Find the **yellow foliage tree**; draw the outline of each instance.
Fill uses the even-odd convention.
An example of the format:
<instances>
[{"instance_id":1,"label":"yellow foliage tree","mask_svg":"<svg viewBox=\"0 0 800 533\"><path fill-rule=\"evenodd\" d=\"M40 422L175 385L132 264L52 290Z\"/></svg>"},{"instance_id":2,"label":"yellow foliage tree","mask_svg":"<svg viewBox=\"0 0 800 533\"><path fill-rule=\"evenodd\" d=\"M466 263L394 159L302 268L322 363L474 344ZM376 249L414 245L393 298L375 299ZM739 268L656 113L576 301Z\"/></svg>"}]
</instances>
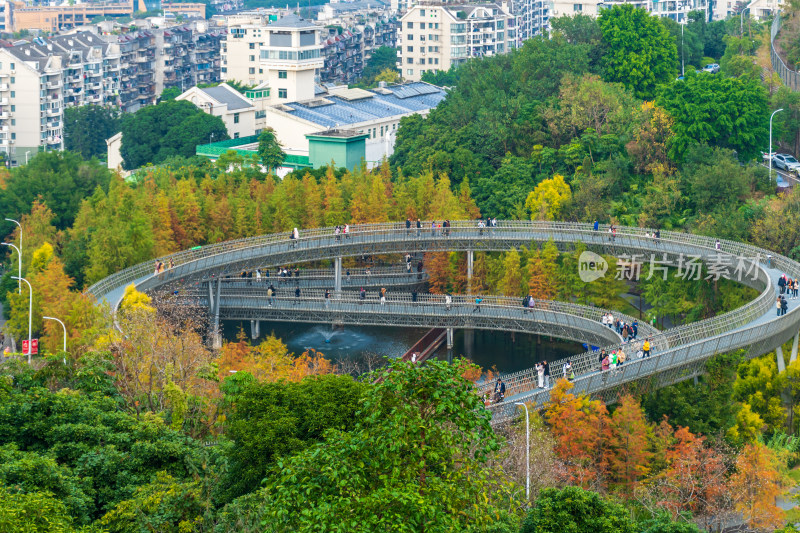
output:
<instances>
[{"instance_id":1,"label":"yellow foliage tree","mask_svg":"<svg viewBox=\"0 0 800 533\"><path fill-rule=\"evenodd\" d=\"M525 203L525 207L530 211L532 220L554 220L559 217L571 200L572 194L569 186L565 181L563 176L559 174L555 174L553 178L544 180L535 187L535 188L528 196Z\"/></svg>"}]
</instances>

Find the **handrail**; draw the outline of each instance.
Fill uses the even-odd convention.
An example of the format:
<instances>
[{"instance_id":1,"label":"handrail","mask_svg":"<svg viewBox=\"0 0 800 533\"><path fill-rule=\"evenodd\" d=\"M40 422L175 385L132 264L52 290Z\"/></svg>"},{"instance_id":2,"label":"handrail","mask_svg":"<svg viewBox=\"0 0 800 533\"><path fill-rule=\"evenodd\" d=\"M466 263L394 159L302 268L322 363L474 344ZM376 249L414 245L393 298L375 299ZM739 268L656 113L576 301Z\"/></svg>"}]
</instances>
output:
<instances>
[{"instance_id":1,"label":"handrail","mask_svg":"<svg viewBox=\"0 0 800 533\"><path fill-rule=\"evenodd\" d=\"M770 41L771 63L773 68L778 74L784 84L785 85L795 91L800 90L800 74L787 66L776 49L774 43L775 39L781 28L782 23L780 10L778 10L774 18L771 26Z\"/></svg>"},{"instance_id":2,"label":"handrail","mask_svg":"<svg viewBox=\"0 0 800 533\"><path fill-rule=\"evenodd\" d=\"M748 330L747 325L768 312L775 299L774 285L766 268L782 271L792 277L800 277L800 264L786 257L755 246L693 234L664 231L657 240L652 236L653 228L619 227L614 235L607 233L609 226L602 226L600 232L588 224L535 221L501 221L496 228L479 228L474 221L453 221L446 234L427 221L419 233L415 227L408 231L403 223L388 223L353 225L347 238L334 241L334 228L322 228L301 231L299 240L291 241L287 233L235 240L176 253L159 259L167 265L171 259L176 268L175 280L196 270L219 268L227 259L219 255L242 251L234 262L275 252L285 253L289 244L299 250L330 252L338 246L381 244L408 245L409 249L446 250L450 245L439 243L461 239L461 250L467 241L471 249L491 249L492 244L507 246L550 239L560 242L585 243L591 246L610 246L626 249L654 250L675 256L694 253L709 259L715 256L750 258L756 266L751 283L762 291L757 298L736 310L688 325L652 335L653 352L664 354L671 353L676 349L705 342L709 339L728 337ZM153 275L153 261L132 266L93 285L88 291L99 298L133 281L142 280L152 287L168 282L170 273ZM571 358L576 374L592 373L596 365L596 351ZM510 381L517 380L521 386L530 379L531 371L506 376ZM507 305L502 299L487 296L485 305ZM577 305L562 302L547 305ZM722 252L715 251L718 242Z\"/></svg>"}]
</instances>

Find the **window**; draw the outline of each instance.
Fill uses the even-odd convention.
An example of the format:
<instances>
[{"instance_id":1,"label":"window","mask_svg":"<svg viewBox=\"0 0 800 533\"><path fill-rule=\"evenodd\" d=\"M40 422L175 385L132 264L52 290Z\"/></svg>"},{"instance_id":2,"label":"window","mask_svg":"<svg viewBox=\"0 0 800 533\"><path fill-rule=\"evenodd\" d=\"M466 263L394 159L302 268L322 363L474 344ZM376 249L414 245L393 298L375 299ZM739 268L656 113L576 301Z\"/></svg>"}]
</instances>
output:
<instances>
[{"instance_id":1,"label":"window","mask_svg":"<svg viewBox=\"0 0 800 533\"><path fill-rule=\"evenodd\" d=\"M255 68L251 67L247 70L249 70L249 74L255 74Z\"/></svg>"},{"instance_id":2,"label":"window","mask_svg":"<svg viewBox=\"0 0 800 533\"><path fill-rule=\"evenodd\" d=\"M16 133L12 132L11 135L11 139L14 140L16 139Z\"/></svg>"},{"instance_id":3,"label":"window","mask_svg":"<svg viewBox=\"0 0 800 533\"><path fill-rule=\"evenodd\" d=\"M434 23L433 25L434 29L439 29L439 23Z\"/></svg>"},{"instance_id":4,"label":"window","mask_svg":"<svg viewBox=\"0 0 800 533\"><path fill-rule=\"evenodd\" d=\"M413 52L413 46L407 46L407 52Z\"/></svg>"},{"instance_id":5,"label":"window","mask_svg":"<svg viewBox=\"0 0 800 533\"><path fill-rule=\"evenodd\" d=\"M249 61L252 62L256 61L255 60L255 56L254 55L250 55L249 57Z\"/></svg>"},{"instance_id":6,"label":"window","mask_svg":"<svg viewBox=\"0 0 800 533\"><path fill-rule=\"evenodd\" d=\"M380 136L383 137L384 135L384 126L381 126L380 129Z\"/></svg>"},{"instance_id":7,"label":"window","mask_svg":"<svg viewBox=\"0 0 800 533\"><path fill-rule=\"evenodd\" d=\"M423 16L425 16L425 10L423 9L420 10L420 15ZM424 29L424 23L421 24L423 24L422 28Z\"/></svg>"},{"instance_id":8,"label":"window","mask_svg":"<svg viewBox=\"0 0 800 533\"><path fill-rule=\"evenodd\" d=\"M428 64L433 64L433 58L428 58Z\"/></svg>"},{"instance_id":9,"label":"window","mask_svg":"<svg viewBox=\"0 0 800 533\"><path fill-rule=\"evenodd\" d=\"M235 132L234 135L234 139L238 139L240 134L238 133L240 132Z\"/></svg>"},{"instance_id":10,"label":"window","mask_svg":"<svg viewBox=\"0 0 800 533\"><path fill-rule=\"evenodd\" d=\"M460 23L456 24L451 24L451 33L453 34L457 34L466 33L467 25L466 23Z\"/></svg>"},{"instance_id":11,"label":"window","mask_svg":"<svg viewBox=\"0 0 800 533\"><path fill-rule=\"evenodd\" d=\"M16 125L16 121L15 119L11 119L11 125L14 126Z\"/></svg>"},{"instance_id":12,"label":"window","mask_svg":"<svg viewBox=\"0 0 800 533\"><path fill-rule=\"evenodd\" d=\"M413 29L414 25L413 22L407 22L407 29Z\"/></svg>"},{"instance_id":13,"label":"window","mask_svg":"<svg viewBox=\"0 0 800 533\"><path fill-rule=\"evenodd\" d=\"M467 42L467 36L465 35L451 35L451 44L456 45L462 44L461 45L468 43Z\"/></svg>"},{"instance_id":14,"label":"window","mask_svg":"<svg viewBox=\"0 0 800 533\"><path fill-rule=\"evenodd\" d=\"M234 123L237 124L240 122L240 113L235 113L234 116Z\"/></svg>"},{"instance_id":15,"label":"window","mask_svg":"<svg viewBox=\"0 0 800 533\"><path fill-rule=\"evenodd\" d=\"M10 68L12 71L15 70L15 63L11 62L13 63L10 63Z\"/></svg>"},{"instance_id":16,"label":"window","mask_svg":"<svg viewBox=\"0 0 800 533\"><path fill-rule=\"evenodd\" d=\"M424 30L426 26L424 22L423 22L421 23L420 24L420 29L423 29Z\"/></svg>"},{"instance_id":17,"label":"window","mask_svg":"<svg viewBox=\"0 0 800 533\"><path fill-rule=\"evenodd\" d=\"M10 97L13 98L15 98L15 91L11 91Z\"/></svg>"},{"instance_id":18,"label":"window","mask_svg":"<svg viewBox=\"0 0 800 533\"><path fill-rule=\"evenodd\" d=\"M278 89L278 97L282 99L284 99L288 98L287 93L287 89Z\"/></svg>"},{"instance_id":19,"label":"window","mask_svg":"<svg viewBox=\"0 0 800 533\"><path fill-rule=\"evenodd\" d=\"M278 75L279 79L287 79L287 71L278 71Z\"/></svg>"},{"instance_id":20,"label":"window","mask_svg":"<svg viewBox=\"0 0 800 533\"><path fill-rule=\"evenodd\" d=\"M260 110L255 112L255 118L258 119L262 119L266 117L266 111L262 110Z\"/></svg>"},{"instance_id":21,"label":"window","mask_svg":"<svg viewBox=\"0 0 800 533\"><path fill-rule=\"evenodd\" d=\"M263 69L259 68L259 74L263 74Z\"/></svg>"},{"instance_id":22,"label":"window","mask_svg":"<svg viewBox=\"0 0 800 533\"><path fill-rule=\"evenodd\" d=\"M413 76L414 74L414 70L412 69L407 69L407 75L409 76Z\"/></svg>"},{"instance_id":23,"label":"window","mask_svg":"<svg viewBox=\"0 0 800 533\"><path fill-rule=\"evenodd\" d=\"M439 60L438 58L434 58L434 64L437 65L439 64Z\"/></svg>"},{"instance_id":24,"label":"window","mask_svg":"<svg viewBox=\"0 0 800 533\"><path fill-rule=\"evenodd\" d=\"M255 43L249 43L249 49L255 49Z\"/></svg>"},{"instance_id":25,"label":"window","mask_svg":"<svg viewBox=\"0 0 800 533\"><path fill-rule=\"evenodd\" d=\"M419 64L424 65L425 63L425 58L420 58L419 60Z\"/></svg>"},{"instance_id":26,"label":"window","mask_svg":"<svg viewBox=\"0 0 800 533\"><path fill-rule=\"evenodd\" d=\"M413 41L414 38L413 34L409 34L408 33L407 38L409 41Z\"/></svg>"},{"instance_id":27,"label":"window","mask_svg":"<svg viewBox=\"0 0 800 533\"><path fill-rule=\"evenodd\" d=\"M497 25L496 29L499 30L504 29L505 25L505 22L501 20L499 20L498 22L497 20Z\"/></svg>"},{"instance_id":28,"label":"window","mask_svg":"<svg viewBox=\"0 0 800 533\"><path fill-rule=\"evenodd\" d=\"M376 136L377 128L373 128L372 131L372 137L375 138L376 138Z\"/></svg>"},{"instance_id":29,"label":"window","mask_svg":"<svg viewBox=\"0 0 800 533\"><path fill-rule=\"evenodd\" d=\"M426 71L425 69L421 69L420 72L421 75L425 73Z\"/></svg>"},{"instance_id":30,"label":"window","mask_svg":"<svg viewBox=\"0 0 800 533\"><path fill-rule=\"evenodd\" d=\"M582 4L573 4L573 11L576 12L581 12L582 10Z\"/></svg>"},{"instance_id":31,"label":"window","mask_svg":"<svg viewBox=\"0 0 800 533\"><path fill-rule=\"evenodd\" d=\"M14 105L9 106L11 107L11 112L15 112L15 105Z\"/></svg>"},{"instance_id":32,"label":"window","mask_svg":"<svg viewBox=\"0 0 800 533\"><path fill-rule=\"evenodd\" d=\"M413 58L409 58L411 57L407 58L407 64L413 64L414 62Z\"/></svg>"}]
</instances>

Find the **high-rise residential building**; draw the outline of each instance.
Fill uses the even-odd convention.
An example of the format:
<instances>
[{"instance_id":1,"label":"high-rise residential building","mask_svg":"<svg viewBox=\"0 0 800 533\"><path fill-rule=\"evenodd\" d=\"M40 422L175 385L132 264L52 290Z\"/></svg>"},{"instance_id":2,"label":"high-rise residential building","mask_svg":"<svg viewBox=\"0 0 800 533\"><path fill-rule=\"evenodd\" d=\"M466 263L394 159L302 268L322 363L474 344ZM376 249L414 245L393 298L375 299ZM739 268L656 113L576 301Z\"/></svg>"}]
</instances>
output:
<instances>
[{"instance_id":1,"label":"high-rise residential building","mask_svg":"<svg viewBox=\"0 0 800 533\"><path fill-rule=\"evenodd\" d=\"M503 54L520 45L521 41L518 31L519 17L510 13L508 5L504 4L422 4L411 7L407 13L401 17L398 32L398 69L405 80L419 81L426 71L446 70L471 58Z\"/></svg>"},{"instance_id":2,"label":"high-rise residential building","mask_svg":"<svg viewBox=\"0 0 800 533\"><path fill-rule=\"evenodd\" d=\"M190 24L173 28L137 31L106 38L90 32L78 32L46 39L38 38L0 49L0 152L5 152L13 165L23 163L38 150L64 149L63 108L93 104L117 106L123 111L134 112L143 106L155 103L163 88L172 86L188 88L199 82L219 82L219 45L225 33L215 30L209 31L203 26L196 32Z\"/></svg>"},{"instance_id":3,"label":"high-rise residential building","mask_svg":"<svg viewBox=\"0 0 800 533\"><path fill-rule=\"evenodd\" d=\"M320 27L295 15L288 15L269 24L245 24L229 27L227 40L222 49L222 77L228 81L238 81L250 86L267 84L271 91L271 96L275 103L300 101L313 99L319 71L324 65L320 40Z\"/></svg>"}]
</instances>

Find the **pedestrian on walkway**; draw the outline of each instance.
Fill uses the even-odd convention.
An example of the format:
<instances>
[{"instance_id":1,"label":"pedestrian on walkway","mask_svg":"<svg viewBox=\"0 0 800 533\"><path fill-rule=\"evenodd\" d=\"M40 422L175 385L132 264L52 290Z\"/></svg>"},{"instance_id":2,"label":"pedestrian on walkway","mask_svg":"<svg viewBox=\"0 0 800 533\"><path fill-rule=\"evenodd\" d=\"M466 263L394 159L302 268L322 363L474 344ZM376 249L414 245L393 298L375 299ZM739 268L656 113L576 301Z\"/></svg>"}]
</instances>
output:
<instances>
[{"instance_id":1,"label":"pedestrian on walkway","mask_svg":"<svg viewBox=\"0 0 800 533\"><path fill-rule=\"evenodd\" d=\"M593 224L593 229L594 231L598 231L599 227L599 221L597 220L595 220Z\"/></svg>"},{"instance_id":2,"label":"pedestrian on walkway","mask_svg":"<svg viewBox=\"0 0 800 533\"><path fill-rule=\"evenodd\" d=\"M781 316L782 307L781 302L781 296L777 297L776 306L777 312L777 316Z\"/></svg>"},{"instance_id":3,"label":"pedestrian on walkway","mask_svg":"<svg viewBox=\"0 0 800 533\"><path fill-rule=\"evenodd\" d=\"M721 244L719 240L720 239L716 239L715 246L715 250L719 252L720 250L721 252Z\"/></svg>"},{"instance_id":4,"label":"pedestrian on walkway","mask_svg":"<svg viewBox=\"0 0 800 533\"><path fill-rule=\"evenodd\" d=\"M381 288L380 291L380 305L382 306L386 305L386 297L387 289L385 288Z\"/></svg>"},{"instance_id":5,"label":"pedestrian on walkway","mask_svg":"<svg viewBox=\"0 0 800 533\"><path fill-rule=\"evenodd\" d=\"M326 310L329 306L330 298L330 294L331 294L329 289L326 289L324 295L324 303Z\"/></svg>"},{"instance_id":6,"label":"pedestrian on walkway","mask_svg":"<svg viewBox=\"0 0 800 533\"><path fill-rule=\"evenodd\" d=\"M417 233L417 237L420 237L421 233L422 223L421 225L421 221L418 217L416 223Z\"/></svg>"},{"instance_id":7,"label":"pedestrian on walkway","mask_svg":"<svg viewBox=\"0 0 800 533\"><path fill-rule=\"evenodd\" d=\"M547 389L551 388L550 387L550 370L548 362L545 359L542 364L544 371L544 387Z\"/></svg>"},{"instance_id":8,"label":"pedestrian on walkway","mask_svg":"<svg viewBox=\"0 0 800 533\"><path fill-rule=\"evenodd\" d=\"M495 401L496 403L504 400L504 395L506 390L506 386L504 382L498 377L494 390L495 396Z\"/></svg>"},{"instance_id":9,"label":"pedestrian on walkway","mask_svg":"<svg viewBox=\"0 0 800 533\"><path fill-rule=\"evenodd\" d=\"M646 358L650 356L651 352L651 347L650 338L646 339L642 347L643 355Z\"/></svg>"},{"instance_id":10,"label":"pedestrian on walkway","mask_svg":"<svg viewBox=\"0 0 800 533\"><path fill-rule=\"evenodd\" d=\"M608 355L605 355L601 363L601 371L605 371L609 370L610 363L610 359Z\"/></svg>"},{"instance_id":11,"label":"pedestrian on walkway","mask_svg":"<svg viewBox=\"0 0 800 533\"><path fill-rule=\"evenodd\" d=\"M448 293L445 294L445 299L446 309L447 311L451 310L452 302L452 296Z\"/></svg>"},{"instance_id":12,"label":"pedestrian on walkway","mask_svg":"<svg viewBox=\"0 0 800 533\"><path fill-rule=\"evenodd\" d=\"M544 388L544 367L542 364L537 362L535 366L537 374L537 382L538 388Z\"/></svg>"},{"instance_id":13,"label":"pedestrian on walkway","mask_svg":"<svg viewBox=\"0 0 800 533\"><path fill-rule=\"evenodd\" d=\"M781 315L785 315L788 309L788 303L785 297L781 297Z\"/></svg>"},{"instance_id":14,"label":"pedestrian on walkway","mask_svg":"<svg viewBox=\"0 0 800 533\"><path fill-rule=\"evenodd\" d=\"M787 276L783 275L779 278L778 282L778 286L780 290L780 294L784 294L786 286L786 277Z\"/></svg>"},{"instance_id":15,"label":"pedestrian on walkway","mask_svg":"<svg viewBox=\"0 0 800 533\"><path fill-rule=\"evenodd\" d=\"M366 292L364 288L362 287L360 288L359 297L359 304L362 305L366 298Z\"/></svg>"},{"instance_id":16,"label":"pedestrian on walkway","mask_svg":"<svg viewBox=\"0 0 800 533\"><path fill-rule=\"evenodd\" d=\"M483 300L481 297L477 296L475 299L475 307L472 311L473 313L477 312L481 312L480 305Z\"/></svg>"},{"instance_id":17,"label":"pedestrian on walkway","mask_svg":"<svg viewBox=\"0 0 800 533\"><path fill-rule=\"evenodd\" d=\"M406 233L407 237L409 234L410 236L411 222L410 218L407 218L406 223Z\"/></svg>"},{"instance_id":18,"label":"pedestrian on walkway","mask_svg":"<svg viewBox=\"0 0 800 533\"><path fill-rule=\"evenodd\" d=\"M274 301L274 294L275 290L273 285L271 284L270 284L267 290L268 301L268 305L271 307L273 305Z\"/></svg>"},{"instance_id":19,"label":"pedestrian on walkway","mask_svg":"<svg viewBox=\"0 0 800 533\"><path fill-rule=\"evenodd\" d=\"M417 302L417 300L418 294L416 289L413 289L411 293L412 302Z\"/></svg>"},{"instance_id":20,"label":"pedestrian on walkway","mask_svg":"<svg viewBox=\"0 0 800 533\"><path fill-rule=\"evenodd\" d=\"M295 288L295 299L296 297L295 305L298 300L299 302L300 294L301 296L301 291L299 286L298 284Z\"/></svg>"}]
</instances>

